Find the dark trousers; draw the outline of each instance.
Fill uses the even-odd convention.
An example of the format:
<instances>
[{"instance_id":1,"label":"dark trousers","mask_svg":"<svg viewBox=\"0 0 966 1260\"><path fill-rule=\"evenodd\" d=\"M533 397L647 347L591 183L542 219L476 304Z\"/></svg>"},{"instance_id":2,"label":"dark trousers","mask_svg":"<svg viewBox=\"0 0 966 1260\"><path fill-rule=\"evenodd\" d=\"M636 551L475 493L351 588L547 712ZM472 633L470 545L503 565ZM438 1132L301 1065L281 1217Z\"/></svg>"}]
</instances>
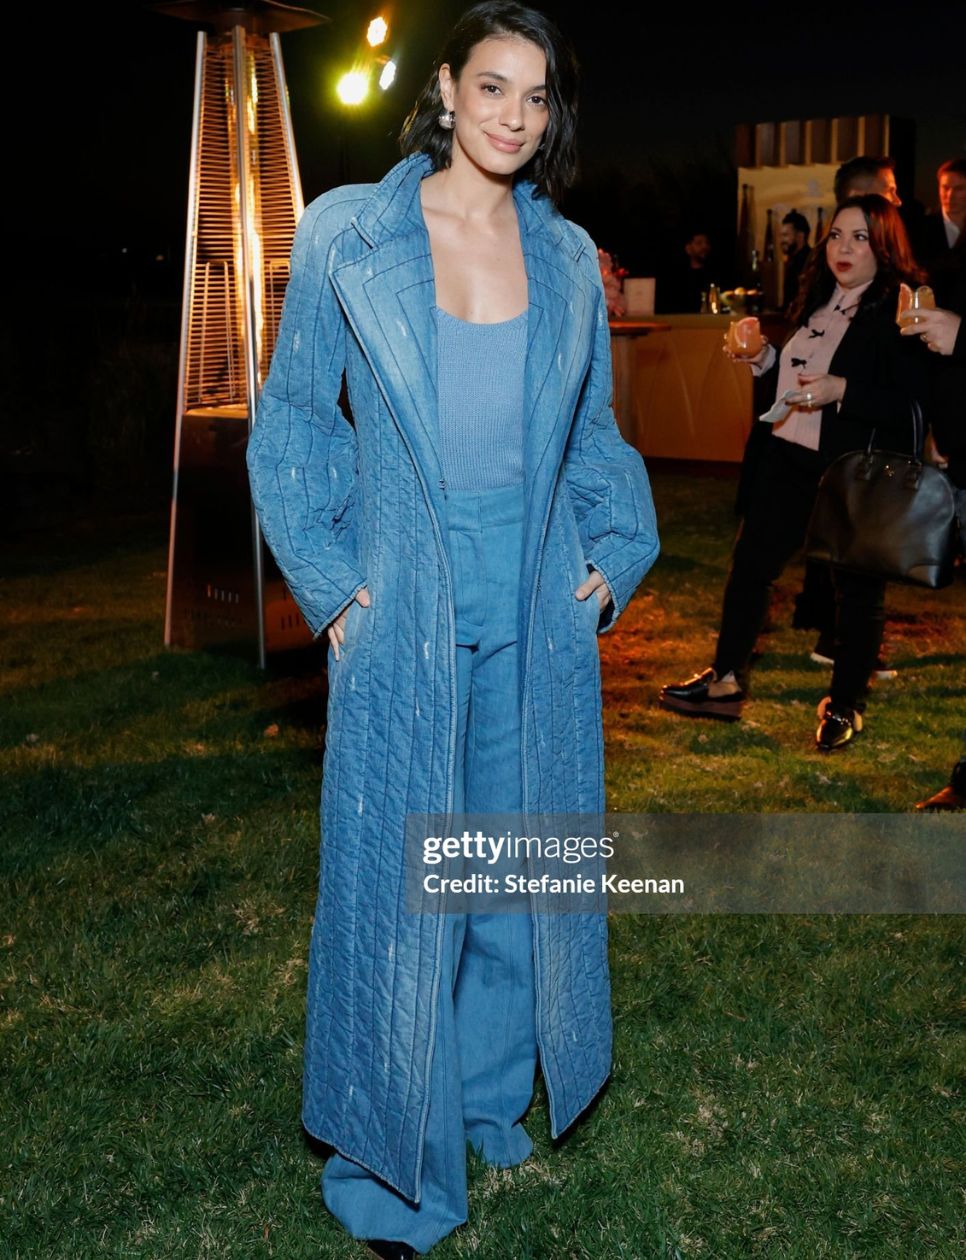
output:
<instances>
[{"instance_id":1,"label":"dark trousers","mask_svg":"<svg viewBox=\"0 0 966 1260\"><path fill-rule=\"evenodd\" d=\"M767 612L772 585L792 557L802 548L819 481L828 461L823 455L772 436L759 459L732 559L732 564L725 592L714 667L719 677L732 670L741 680L747 677L750 658ZM880 578L835 569L832 574L835 593L835 661L830 694L834 707L864 710L869 678L882 643L884 582Z\"/></svg>"},{"instance_id":2,"label":"dark trousers","mask_svg":"<svg viewBox=\"0 0 966 1260\"><path fill-rule=\"evenodd\" d=\"M807 561L802 588L796 597L792 624L793 628L817 630L822 639L834 636L835 611L835 598L831 567L826 563L815 561Z\"/></svg>"}]
</instances>

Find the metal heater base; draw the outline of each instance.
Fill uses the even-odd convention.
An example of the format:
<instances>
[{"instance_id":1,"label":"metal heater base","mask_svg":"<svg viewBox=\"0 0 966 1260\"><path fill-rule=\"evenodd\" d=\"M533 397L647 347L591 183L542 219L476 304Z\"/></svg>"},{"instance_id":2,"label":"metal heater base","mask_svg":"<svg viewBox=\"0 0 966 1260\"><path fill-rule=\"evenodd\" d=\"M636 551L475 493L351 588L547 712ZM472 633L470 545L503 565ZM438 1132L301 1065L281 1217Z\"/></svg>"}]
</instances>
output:
<instances>
[{"instance_id":1,"label":"metal heater base","mask_svg":"<svg viewBox=\"0 0 966 1260\"><path fill-rule=\"evenodd\" d=\"M258 615L252 551L252 510L245 456L250 425L246 408L232 406L189 411L181 417L177 497L172 541L174 562L166 644L196 650L216 647L249 656L258 637ZM259 539L264 564L265 644L267 652L306 647L313 638L268 550Z\"/></svg>"}]
</instances>

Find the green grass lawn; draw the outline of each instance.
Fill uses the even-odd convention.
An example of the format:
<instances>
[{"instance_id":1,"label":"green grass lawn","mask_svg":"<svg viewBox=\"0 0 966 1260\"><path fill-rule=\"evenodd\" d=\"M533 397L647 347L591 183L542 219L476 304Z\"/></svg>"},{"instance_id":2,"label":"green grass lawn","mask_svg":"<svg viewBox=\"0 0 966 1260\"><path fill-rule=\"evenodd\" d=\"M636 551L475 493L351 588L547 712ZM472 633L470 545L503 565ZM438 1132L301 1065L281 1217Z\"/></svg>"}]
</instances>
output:
<instances>
[{"instance_id":1,"label":"green grass lawn","mask_svg":"<svg viewBox=\"0 0 966 1260\"><path fill-rule=\"evenodd\" d=\"M246 660L162 648L165 522L147 520L105 525L13 546L2 591L0 1022L0 1258L173 1257L363 1257L326 1214L317 1189L323 1161L299 1124L304 968L315 895L322 732L321 654L276 663L265 676ZM498 1260L688 1260L951 1257L962 1255L961 928L958 919L914 917L614 916L612 929L616 1064L608 1089L566 1142L551 1143L542 1091L528 1118L536 1153L518 1170L472 1169L471 1221L432 1254ZM813 751L814 709L828 676L807 660L810 636L786 629L800 568L783 579L746 721L734 726L682 720L655 708L658 685L709 663L731 533L732 482L662 473L654 478L665 552L617 633L602 637L610 809L659 812L900 811L945 781L966 718L966 591L890 591L888 641L901 676L875 688L862 741L828 758Z\"/></svg>"}]
</instances>

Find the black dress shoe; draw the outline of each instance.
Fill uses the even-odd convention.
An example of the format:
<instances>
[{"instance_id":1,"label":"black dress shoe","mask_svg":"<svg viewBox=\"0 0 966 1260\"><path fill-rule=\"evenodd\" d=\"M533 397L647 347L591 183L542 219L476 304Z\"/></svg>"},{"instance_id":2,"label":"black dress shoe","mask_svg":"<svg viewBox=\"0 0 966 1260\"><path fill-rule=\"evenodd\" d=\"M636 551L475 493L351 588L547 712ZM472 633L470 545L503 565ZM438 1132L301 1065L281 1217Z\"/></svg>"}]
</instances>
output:
<instances>
[{"instance_id":1,"label":"black dress shoe","mask_svg":"<svg viewBox=\"0 0 966 1260\"><path fill-rule=\"evenodd\" d=\"M373 1239L365 1241L368 1249L382 1260L412 1260L417 1254L412 1246L403 1242Z\"/></svg>"},{"instance_id":2,"label":"black dress shoe","mask_svg":"<svg viewBox=\"0 0 966 1260\"><path fill-rule=\"evenodd\" d=\"M820 722L815 736L817 748L822 751L833 751L846 746L861 732L863 725L861 714L851 709L834 710L830 700L826 700L819 708Z\"/></svg>"},{"instance_id":3,"label":"black dress shoe","mask_svg":"<svg viewBox=\"0 0 966 1260\"><path fill-rule=\"evenodd\" d=\"M957 791L953 786L947 785L928 799L918 802L915 807L918 811L951 811L966 810L966 796Z\"/></svg>"},{"instance_id":4,"label":"black dress shoe","mask_svg":"<svg viewBox=\"0 0 966 1260\"><path fill-rule=\"evenodd\" d=\"M729 721L739 720L746 697L741 690L717 697L709 696L709 685L718 679L712 667L679 684L667 684L660 690L659 703L661 707L687 716L706 717Z\"/></svg>"}]
</instances>

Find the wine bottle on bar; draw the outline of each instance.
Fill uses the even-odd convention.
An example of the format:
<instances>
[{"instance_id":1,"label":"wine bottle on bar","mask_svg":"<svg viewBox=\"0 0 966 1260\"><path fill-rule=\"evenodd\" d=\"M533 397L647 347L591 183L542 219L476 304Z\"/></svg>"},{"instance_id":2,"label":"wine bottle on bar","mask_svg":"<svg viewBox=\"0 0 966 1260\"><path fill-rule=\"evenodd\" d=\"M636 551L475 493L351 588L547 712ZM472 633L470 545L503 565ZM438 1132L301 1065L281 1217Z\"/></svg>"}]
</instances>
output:
<instances>
[{"instance_id":1,"label":"wine bottle on bar","mask_svg":"<svg viewBox=\"0 0 966 1260\"><path fill-rule=\"evenodd\" d=\"M763 255L761 267L762 272L763 304L763 309L772 310L777 307L775 247L773 221L773 210L769 207L767 214Z\"/></svg>"},{"instance_id":2,"label":"wine bottle on bar","mask_svg":"<svg viewBox=\"0 0 966 1260\"><path fill-rule=\"evenodd\" d=\"M746 304L747 315L760 315L763 309L762 298L762 276L759 255L757 248L751 248L751 258L748 273L748 282L747 287L749 294Z\"/></svg>"},{"instance_id":3,"label":"wine bottle on bar","mask_svg":"<svg viewBox=\"0 0 966 1260\"><path fill-rule=\"evenodd\" d=\"M752 252L752 241L749 198L749 184L743 183L742 190L738 228L738 273L742 278L741 282L745 283L748 277Z\"/></svg>"}]
</instances>

